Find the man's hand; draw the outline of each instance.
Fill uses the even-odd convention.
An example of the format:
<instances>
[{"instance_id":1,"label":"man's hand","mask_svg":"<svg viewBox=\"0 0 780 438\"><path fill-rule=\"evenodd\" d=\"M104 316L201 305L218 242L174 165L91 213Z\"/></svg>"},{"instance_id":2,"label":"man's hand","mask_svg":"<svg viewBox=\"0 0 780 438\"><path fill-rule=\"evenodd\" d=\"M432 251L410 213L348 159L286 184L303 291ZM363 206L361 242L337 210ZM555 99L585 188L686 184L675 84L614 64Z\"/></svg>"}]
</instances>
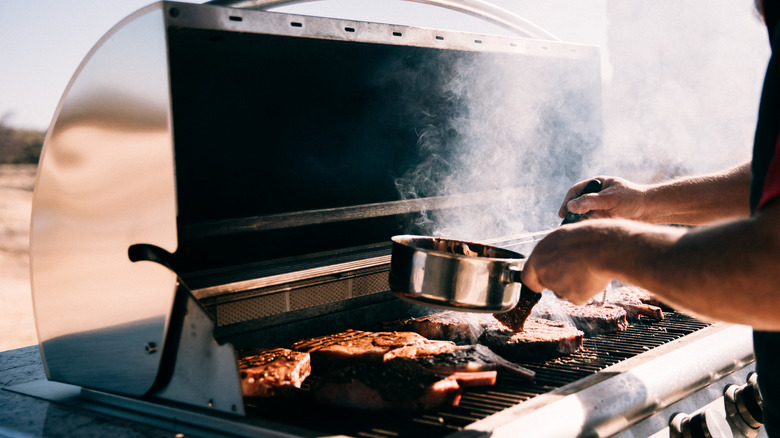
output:
<instances>
[{"instance_id":1,"label":"man's hand","mask_svg":"<svg viewBox=\"0 0 780 438\"><path fill-rule=\"evenodd\" d=\"M552 232L539 242L531 254L524 267L522 275L523 283L530 288L537 291L548 289L575 304L583 304L606 287L612 278L605 270L601 269L604 244L615 241L623 231L619 229L622 221L591 220L565 226Z\"/></svg>"},{"instance_id":2,"label":"man's hand","mask_svg":"<svg viewBox=\"0 0 780 438\"><path fill-rule=\"evenodd\" d=\"M600 176L596 178L602 181L602 190L596 193L586 194L578 197L588 182L594 178L582 181L576 184L569 189L559 210L558 215L563 218L569 212L580 214L588 213L588 218L624 218L638 220L644 220L644 194L648 187L636 184L620 178Z\"/></svg>"},{"instance_id":3,"label":"man's hand","mask_svg":"<svg viewBox=\"0 0 780 438\"><path fill-rule=\"evenodd\" d=\"M608 218L621 218L657 224L700 225L727 219L747 218L750 214L748 201L751 173L749 162L727 170L707 175L677 179L661 183L648 185L638 184L616 177L595 177L602 181L602 188L600 192L577 196L592 178L579 182L570 188L563 201L558 213L560 217L564 217L567 211L579 214L587 214L587 219Z\"/></svg>"}]
</instances>

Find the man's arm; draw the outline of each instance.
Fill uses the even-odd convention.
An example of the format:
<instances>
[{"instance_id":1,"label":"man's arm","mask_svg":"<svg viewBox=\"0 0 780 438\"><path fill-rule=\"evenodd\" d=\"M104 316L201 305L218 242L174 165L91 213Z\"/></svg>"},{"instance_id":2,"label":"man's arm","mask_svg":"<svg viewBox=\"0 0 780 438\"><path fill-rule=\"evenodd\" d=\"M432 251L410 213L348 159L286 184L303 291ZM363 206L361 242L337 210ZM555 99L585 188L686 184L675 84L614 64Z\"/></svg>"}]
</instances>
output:
<instances>
[{"instance_id":1,"label":"man's arm","mask_svg":"<svg viewBox=\"0 0 780 438\"><path fill-rule=\"evenodd\" d=\"M748 217L749 213L748 201L751 173L750 164L746 163L731 169L710 175L685 178L652 185L635 184L619 178L599 177L604 184L600 193L588 194L576 199L575 195L581 191L587 180L574 185L567 194L558 213L562 218L567 210L581 214L590 211L588 218L598 218L619 217L657 224L674 224L697 225L709 223L718 220Z\"/></svg>"},{"instance_id":2,"label":"man's arm","mask_svg":"<svg viewBox=\"0 0 780 438\"><path fill-rule=\"evenodd\" d=\"M523 282L533 290L550 289L560 296L576 303L582 303L599 292L613 279L648 289L672 306L690 310L709 318L750 325L760 330L780 330L780 270L777 265L780 257L780 201L776 199L750 218L690 230L623 220L591 220L558 229L541 241L533 251L523 271Z\"/></svg>"}]
</instances>

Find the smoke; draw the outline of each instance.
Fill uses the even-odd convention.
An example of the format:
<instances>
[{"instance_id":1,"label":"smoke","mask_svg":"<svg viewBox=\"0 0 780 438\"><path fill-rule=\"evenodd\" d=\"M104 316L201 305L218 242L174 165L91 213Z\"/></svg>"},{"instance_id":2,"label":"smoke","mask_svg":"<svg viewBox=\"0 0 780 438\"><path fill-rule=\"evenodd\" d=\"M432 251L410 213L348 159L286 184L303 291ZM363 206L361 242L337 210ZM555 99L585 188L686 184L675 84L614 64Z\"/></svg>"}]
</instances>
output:
<instances>
[{"instance_id":1,"label":"smoke","mask_svg":"<svg viewBox=\"0 0 780 438\"><path fill-rule=\"evenodd\" d=\"M568 188L575 182L599 174L615 175L642 183L723 169L749 159L763 72L768 55L768 44L763 26L752 12L750 2L689 2L594 1L581 5L571 0L557 0L546 6L534 6L535 22L570 43L599 43L601 52L592 62L539 56L507 57L482 55L462 57L451 61L440 75L449 78L438 85L451 110L444 123L440 111L420 111L417 118L427 121L418 128L418 146L425 158L395 182L404 199L473 194L482 202L461 208L425 209L417 224L436 235L473 240L552 228L558 225L557 209ZM589 29L576 12L560 12L590 5L600 10L604 18ZM507 3L507 8L527 12L527 1L519 6Z\"/></svg>"},{"instance_id":2,"label":"smoke","mask_svg":"<svg viewBox=\"0 0 780 438\"><path fill-rule=\"evenodd\" d=\"M422 212L415 226L428 228L431 234L470 240L475 240L547 228L560 221L555 214L561 193L583 176L584 157L599 147L601 140L601 104L599 62L597 56L557 58L540 54L536 53L523 56L490 53L443 56L435 61L445 65L437 71L442 79L434 93L445 98L435 107L426 99L408 104L416 109L413 118L419 121L418 144L421 160L396 180L396 186L405 199L460 196L465 202L457 208L435 208ZM420 79L406 78L407 83Z\"/></svg>"},{"instance_id":3,"label":"smoke","mask_svg":"<svg viewBox=\"0 0 780 438\"><path fill-rule=\"evenodd\" d=\"M650 182L679 176L710 172L733 166L749 159L763 74L768 56L768 42L764 25L754 14L752 2L682 3L664 0L659 2L608 2L605 11L609 18L607 39L610 73L604 88L605 139L603 153L592 169L599 173L616 174L640 182Z\"/></svg>"}]
</instances>

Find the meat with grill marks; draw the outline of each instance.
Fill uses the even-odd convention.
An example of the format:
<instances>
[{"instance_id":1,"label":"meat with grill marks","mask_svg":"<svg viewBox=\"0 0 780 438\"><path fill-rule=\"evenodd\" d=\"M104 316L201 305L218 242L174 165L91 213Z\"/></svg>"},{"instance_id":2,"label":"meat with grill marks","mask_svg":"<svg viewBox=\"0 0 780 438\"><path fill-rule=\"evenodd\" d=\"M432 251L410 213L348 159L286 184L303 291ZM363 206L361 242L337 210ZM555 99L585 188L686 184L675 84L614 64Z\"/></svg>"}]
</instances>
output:
<instances>
[{"instance_id":1,"label":"meat with grill marks","mask_svg":"<svg viewBox=\"0 0 780 438\"><path fill-rule=\"evenodd\" d=\"M292 347L308 352L311 356L316 375L312 381L310 395L316 402L355 409L382 411L425 411L458 405L463 387L492 385L496 383L497 369L505 369L533 381L533 372L506 361L482 346L459 346L449 341L429 340L416 333L406 332L371 332L348 330L344 332L298 342Z\"/></svg>"},{"instance_id":2,"label":"meat with grill marks","mask_svg":"<svg viewBox=\"0 0 780 438\"><path fill-rule=\"evenodd\" d=\"M622 307L609 304L602 305L594 303L583 305L576 305L564 300L554 298L542 300L535 308L534 316L555 321L570 321L578 329L589 335L618 331L624 331L628 328L627 313Z\"/></svg>"},{"instance_id":3,"label":"meat with grill marks","mask_svg":"<svg viewBox=\"0 0 780 438\"><path fill-rule=\"evenodd\" d=\"M665 307L652 293L644 289L632 286L621 286L608 288L605 295L605 303L623 308L627 313L627 317L632 320L636 320L641 317L645 317L656 320L660 320L664 319L663 307ZM592 302L599 302L600 294Z\"/></svg>"},{"instance_id":4,"label":"meat with grill marks","mask_svg":"<svg viewBox=\"0 0 780 438\"><path fill-rule=\"evenodd\" d=\"M362 362L329 370L325 375L313 381L310 395L319 403L360 410L381 411L417 412L434 410L458 405L462 394L462 384L453 376L443 376L429 371L412 362L404 361L390 361L386 363Z\"/></svg>"},{"instance_id":5,"label":"meat with grill marks","mask_svg":"<svg viewBox=\"0 0 780 438\"><path fill-rule=\"evenodd\" d=\"M433 349L439 348L438 341L433 341L413 332L373 332L350 329L339 333L301 340L291 345L293 350L305 352L311 354L312 366L318 370L322 370L358 362L382 362L385 354L395 349L405 347L414 346Z\"/></svg>"},{"instance_id":6,"label":"meat with grill marks","mask_svg":"<svg viewBox=\"0 0 780 438\"><path fill-rule=\"evenodd\" d=\"M542 320L532 317L525 319L523 331L516 331L507 327L490 314L461 314L457 312L442 312L442 313L421 318L416 318L394 323L432 335L440 336L445 339L454 333L457 339L462 338L459 332L451 327L467 327L480 333L475 348L481 351L491 351L498 353L498 357L504 357L511 360L542 359L559 356L579 351L582 345L582 331L577 330L570 323ZM447 325L449 329L439 329L440 324ZM425 321L418 325L417 321ZM503 346L509 342L510 346ZM507 363L518 366L511 362Z\"/></svg>"},{"instance_id":7,"label":"meat with grill marks","mask_svg":"<svg viewBox=\"0 0 780 438\"><path fill-rule=\"evenodd\" d=\"M489 315L449 311L444 311L439 313L389 322L385 324L385 328L390 330L409 331L417 333L429 339L451 341L457 344L466 345L475 343L484 330L485 325L493 319Z\"/></svg>"},{"instance_id":8,"label":"meat with grill marks","mask_svg":"<svg viewBox=\"0 0 780 438\"><path fill-rule=\"evenodd\" d=\"M463 382L469 380L469 373L479 373L493 371L501 369L533 381L533 372L510 362L494 354L482 346L459 346L452 342L440 340L430 340L416 333L410 332L372 332L353 330L348 330L340 333L309 339L295 343L292 348L309 353L315 370L328 370L357 363L388 363L409 362L438 375L459 374L458 379Z\"/></svg>"},{"instance_id":9,"label":"meat with grill marks","mask_svg":"<svg viewBox=\"0 0 780 438\"><path fill-rule=\"evenodd\" d=\"M477 345L458 346L454 345L448 348L443 348L439 351L434 353L414 347L404 347L388 352L385 356L385 361L408 361L416 363L424 368L440 374L450 374L480 372L496 370L502 370L530 381L533 381L535 373L528 369L507 360L496 354L484 345L476 344Z\"/></svg>"},{"instance_id":10,"label":"meat with grill marks","mask_svg":"<svg viewBox=\"0 0 780 438\"><path fill-rule=\"evenodd\" d=\"M536 360L547 359L574 353L582 350L584 333L567 322L542 319L533 317L529 317L525 322L523 331L517 332L509 329L497 322L492 326L487 328L480 339L481 343L487 346L496 353L509 360Z\"/></svg>"},{"instance_id":11,"label":"meat with grill marks","mask_svg":"<svg viewBox=\"0 0 780 438\"><path fill-rule=\"evenodd\" d=\"M308 353L295 351L283 348L274 348L260 351L255 354L240 358L238 362L239 375L243 395L250 397L270 397L291 387L300 388L302 383L311 373L310 357Z\"/></svg>"}]
</instances>

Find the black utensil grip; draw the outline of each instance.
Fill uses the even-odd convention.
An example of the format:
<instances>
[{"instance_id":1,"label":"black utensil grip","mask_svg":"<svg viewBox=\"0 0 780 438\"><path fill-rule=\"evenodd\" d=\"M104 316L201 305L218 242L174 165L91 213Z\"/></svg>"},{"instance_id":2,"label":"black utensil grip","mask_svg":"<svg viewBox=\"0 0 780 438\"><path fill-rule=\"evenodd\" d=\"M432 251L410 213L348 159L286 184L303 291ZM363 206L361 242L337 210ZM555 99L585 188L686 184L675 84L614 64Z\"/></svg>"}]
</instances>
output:
<instances>
[{"instance_id":1,"label":"black utensil grip","mask_svg":"<svg viewBox=\"0 0 780 438\"><path fill-rule=\"evenodd\" d=\"M600 191L602 187L602 182L597 179L593 179L587 183L582 192L575 197L579 197L585 194L596 193ZM584 214L579 214L568 212L562 222L561 225L571 224L579 221L583 218Z\"/></svg>"}]
</instances>

